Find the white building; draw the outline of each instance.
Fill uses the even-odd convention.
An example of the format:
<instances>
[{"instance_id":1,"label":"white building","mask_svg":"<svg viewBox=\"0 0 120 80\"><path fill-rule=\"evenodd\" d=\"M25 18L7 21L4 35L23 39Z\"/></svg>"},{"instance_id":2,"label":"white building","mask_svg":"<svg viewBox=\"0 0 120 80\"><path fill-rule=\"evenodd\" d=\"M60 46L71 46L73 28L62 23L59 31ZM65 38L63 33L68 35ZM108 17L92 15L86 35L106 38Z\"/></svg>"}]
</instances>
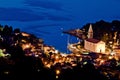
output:
<instances>
[{"instance_id":1,"label":"white building","mask_svg":"<svg viewBox=\"0 0 120 80\"><path fill-rule=\"evenodd\" d=\"M87 38L84 42L84 48L89 51L92 52L101 53L105 53L105 42L98 40L93 38L93 31L91 23L88 30L88 40Z\"/></svg>"},{"instance_id":2,"label":"white building","mask_svg":"<svg viewBox=\"0 0 120 80\"><path fill-rule=\"evenodd\" d=\"M84 41L84 47L85 49L90 51L93 52L101 53L105 53L105 42L95 39L91 38L87 39Z\"/></svg>"}]
</instances>

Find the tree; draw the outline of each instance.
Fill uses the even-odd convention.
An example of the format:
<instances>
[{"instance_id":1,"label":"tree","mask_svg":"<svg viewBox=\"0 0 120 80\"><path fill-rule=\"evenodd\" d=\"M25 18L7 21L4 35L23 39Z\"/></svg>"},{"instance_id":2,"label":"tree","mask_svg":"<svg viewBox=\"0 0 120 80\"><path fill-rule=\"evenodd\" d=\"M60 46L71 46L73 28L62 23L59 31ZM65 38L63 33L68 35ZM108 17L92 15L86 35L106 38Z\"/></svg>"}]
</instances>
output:
<instances>
[{"instance_id":1,"label":"tree","mask_svg":"<svg viewBox=\"0 0 120 80\"><path fill-rule=\"evenodd\" d=\"M109 38L108 37L108 33L104 33L102 39L100 39L106 43L108 42Z\"/></svg>"}]
</instances>

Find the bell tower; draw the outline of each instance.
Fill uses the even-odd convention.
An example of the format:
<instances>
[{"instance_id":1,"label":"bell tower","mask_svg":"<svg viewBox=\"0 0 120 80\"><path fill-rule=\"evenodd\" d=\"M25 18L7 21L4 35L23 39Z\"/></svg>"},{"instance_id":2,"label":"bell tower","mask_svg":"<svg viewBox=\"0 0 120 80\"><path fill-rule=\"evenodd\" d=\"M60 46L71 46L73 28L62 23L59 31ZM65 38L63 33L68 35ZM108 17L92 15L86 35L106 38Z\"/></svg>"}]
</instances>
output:
<instances>
[{"instance_id":1,"label":"bell tower","mask_svg":"<svg viewBox=\"0 0 120 80\"><path fill-rule=\"evenodd\" d=\"M93 31L91 23L88 30L88 38L93 38Z\"/></svg>"}]
</instances>

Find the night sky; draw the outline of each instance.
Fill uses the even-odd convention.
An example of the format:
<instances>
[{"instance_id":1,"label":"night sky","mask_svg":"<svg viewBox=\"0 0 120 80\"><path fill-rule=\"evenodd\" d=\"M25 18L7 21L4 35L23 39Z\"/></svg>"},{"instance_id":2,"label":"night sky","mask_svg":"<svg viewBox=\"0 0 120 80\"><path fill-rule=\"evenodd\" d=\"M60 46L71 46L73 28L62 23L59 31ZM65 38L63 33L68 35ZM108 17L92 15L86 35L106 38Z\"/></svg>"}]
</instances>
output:
<instances>
[{"instance_id":1,"label":"night sky","mask_svg":"<svg viewBox=\"0 0 120 80\"><path fill-rule=\"evenodd\" d=\"M120 20L120 0L0 0L0 24L4 25L6 24L10 26L13 26L13 28L19 28L23 31L34 34L39 37L44 39L45 43L49 45L55 46L58 50L65 52L66 52L66 48L67 36L66 34L62 34L62 31L65 30L80 28L81 27L87 23L93 23L100 20L104 20L110 22L113 20Z\"/></svg>"}]
</instances>

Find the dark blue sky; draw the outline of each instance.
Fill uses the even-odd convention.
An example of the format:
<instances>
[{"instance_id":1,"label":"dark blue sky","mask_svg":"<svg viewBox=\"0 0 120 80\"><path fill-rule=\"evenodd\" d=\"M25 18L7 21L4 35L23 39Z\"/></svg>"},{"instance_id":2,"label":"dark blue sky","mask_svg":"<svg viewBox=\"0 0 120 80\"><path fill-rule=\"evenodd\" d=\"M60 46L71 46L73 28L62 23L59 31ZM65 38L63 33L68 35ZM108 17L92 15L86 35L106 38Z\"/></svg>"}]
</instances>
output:
<instances>
[{"instance_id":1,"label":"dark blue sky","mask_svg":"<svg viewBox=\"0 0 120 80\"><path fill-rule=\"evenodd\" d=\"M15 28L19 28L24 31L32 33L46 40L45 41L45 42L56 47L61 50L65 51L63 49L66 44L64 44L67 40L66 41L66 36L62 35L61 34L62 30L67 30L81 27L87 23L93 23L100 20L110 21L115 20L120 20L120 0L0 0L0 24L4 25L7 24L14 27ZM59 45L63 44L62 45L64 46L57 46Z\"/></svg>"}]
</instances>

